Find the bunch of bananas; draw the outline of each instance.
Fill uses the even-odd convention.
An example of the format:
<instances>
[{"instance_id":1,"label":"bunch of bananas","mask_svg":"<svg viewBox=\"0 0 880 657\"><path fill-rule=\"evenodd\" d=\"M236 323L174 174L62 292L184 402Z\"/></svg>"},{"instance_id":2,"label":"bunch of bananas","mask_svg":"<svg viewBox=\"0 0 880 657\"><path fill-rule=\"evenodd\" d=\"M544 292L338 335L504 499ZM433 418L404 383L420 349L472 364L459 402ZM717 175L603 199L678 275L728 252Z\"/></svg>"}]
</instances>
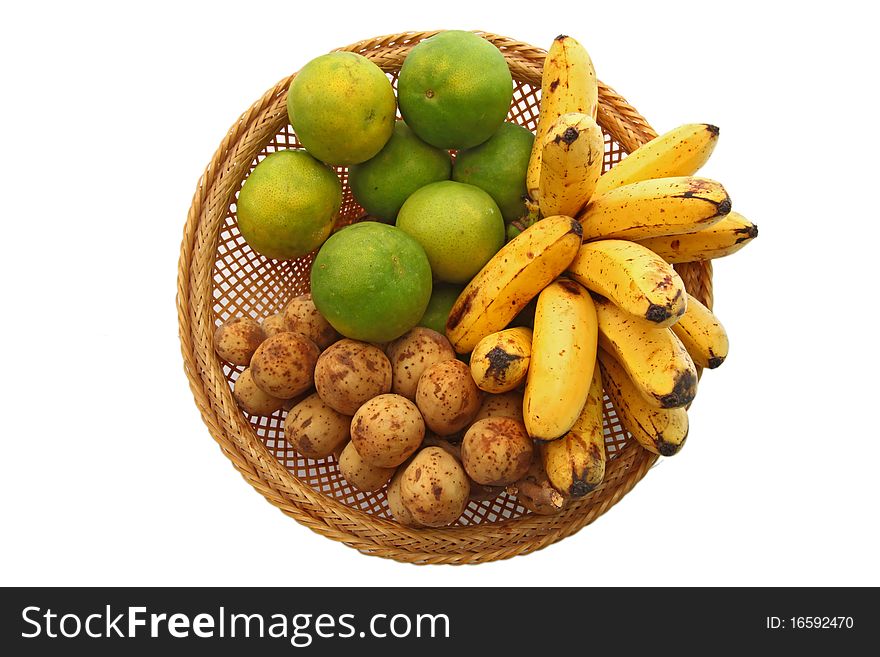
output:
<instances>
[{"instance_id":1,"label":"bunch of bananas","mask_svg":"<svg viewBox=\"0 0 880 657\"><path fill-rule=\"evenodd\" d=\"M472 363L486 361L485 377L475 377L483 390L500 393L524 384L523 417L528 434L539 443L544 473L530 473L530 486L543 477L565 498L581 497L603 482L606 455L603 432L604 394L608 395L624 427L644 449L667 457L679 452L689 432L686 408L695 397L699 368L718 368L728 354L726 331L709 309L689 294L672 264L708 260L732 254L758 235L756 226L732 210L730 198L721 183L694 175L711 156L720 131L708 124L686 124L650 141L602 175L605 139L597 122L598 80L588 53L573 37L559 36L552 45L543 69L541 110L527 177L531 215L518 223L510 240L464 289L449 315L446 333L458 353L472 353ZM533 328L508 328L516 316L536 297Z\"/></svg>"}]
</instances>

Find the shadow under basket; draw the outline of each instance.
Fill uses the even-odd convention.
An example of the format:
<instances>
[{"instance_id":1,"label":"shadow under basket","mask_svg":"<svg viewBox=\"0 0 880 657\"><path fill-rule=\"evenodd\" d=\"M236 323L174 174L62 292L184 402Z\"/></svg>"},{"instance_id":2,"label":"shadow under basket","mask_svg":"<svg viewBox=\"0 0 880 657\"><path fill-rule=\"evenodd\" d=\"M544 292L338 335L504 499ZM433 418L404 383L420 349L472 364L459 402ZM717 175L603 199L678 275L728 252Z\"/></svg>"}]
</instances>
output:
<instances>
[{"instance_id":1,"label":"shadow under basket","mask_svg":"<svg viewBox=\"0 0 880 657\"><path fill-rule=\"evenodd\" d=\"M186 221L179 264L177 297L180 337L186 374L203 420L224 453L248 483L283 512L314 531L368 554L413 563L480 563L530 553L577 532L612 507L642 479L657 458L638 446L622 427L609 400L605 399L605 437L608 462L604 483L582 499L569 503L561 513L550 517L531 514L506 492L491 501L471 502L456 525L438 529L410 528L397 524L389 513L384 490L369 494L356 491L341 477L334 457L316 461L299 455L283 438L284 410L267 417L249 416L236 407L231 387L243 368L223 363L214 352L213 334L217 325L234 316L250 316L258 320L280 310L291 297L308 291L313 254L291 261L269 260L250 249L237 228L236 199L243 182L261 159L277 150L300 147L287 119L286 96L292 75L272 87L233 124L201 177ZM544 50L504 37L481 32L507 59L514 81L514 93L508 119L534 131L538 115ZM600 82L598 121L605 135L605 170L656 134L642 116L612 89ZM400 66L413 46L437 32L416 32L367 39L339 50L361 53L385 71L395 86ZM707 262L676 266L691 294L711 306L711 266ZM340 222L344 224L362 219L365 214L352 197L345 168L336 168L345 187Z\"/></svg>"}]
</instances>

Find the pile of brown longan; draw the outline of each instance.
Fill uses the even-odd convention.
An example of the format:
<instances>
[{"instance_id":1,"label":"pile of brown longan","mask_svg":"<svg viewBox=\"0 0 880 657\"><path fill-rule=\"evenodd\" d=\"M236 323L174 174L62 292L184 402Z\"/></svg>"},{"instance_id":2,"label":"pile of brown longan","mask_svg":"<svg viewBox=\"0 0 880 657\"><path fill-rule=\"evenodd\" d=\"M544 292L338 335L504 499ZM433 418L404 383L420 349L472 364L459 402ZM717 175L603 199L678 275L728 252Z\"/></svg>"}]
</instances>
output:
<instances>
[{"instance_id":1,"label":"pile of brown longan","mask_svg":"<svg viewBox=\"0 0 880 657\"><path fill-rule=\"evenodd\" d=\"M232 319L215 330L215 352L228 363L245 367L235 382L233 395L240 408L249 415L268 415L288 408L284 424L285 439L301 456L319 460L334 454L343 477L357 490L369 492L386 488L389 509L396 521L409 526L439 527L455 523L471 500L493 499L507 486L517 490L520 503L537 513L559 511L538 456L522 422L522 393L487 394L478 389L466 364L458 359L446 336L428 328L416 327L388 344L373 344L342 338L313 305L310 293L293 298L282 311L259 322L247 317Z\"/></svg>"}]
</instances>

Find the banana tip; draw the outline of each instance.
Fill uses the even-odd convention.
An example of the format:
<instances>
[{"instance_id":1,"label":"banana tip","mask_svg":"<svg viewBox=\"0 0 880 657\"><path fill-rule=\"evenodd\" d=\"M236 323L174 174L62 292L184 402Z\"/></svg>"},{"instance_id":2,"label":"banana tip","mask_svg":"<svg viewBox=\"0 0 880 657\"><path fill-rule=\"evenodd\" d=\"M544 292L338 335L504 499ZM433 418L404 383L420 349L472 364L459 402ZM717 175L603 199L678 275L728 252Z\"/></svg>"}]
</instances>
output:
<instances>
[{"instance_id":1,"label":"banana tip","mask_svg":"<svg viewBox=\"0 0 880 657\"><path fill-rule=\"evenodd\" d=\"M670 318L671 314L667 307L651 303L645 315L646 319L651 322L658 323L664 322Z\"/></svg>"},{"instance_id":2,"label":"banana tip","mask_svg":"<svg viewBox=\"0 0 880 657\"><path fill-rule=\"evenodd\" d=\"M576 481L571 487L569 491L572 498L581 498L595 489L595 485L582 481Z\"/></svg>"},{"instance_id":3,"label":"banana tip","mask_svg":"<svg viewBox=\"0 0 880 657\"><path fill-rule=\"evenodd\" d=\"M723 216L729 214L732 209L732 203L730 197L726 195L725 199L720 202L717 207L717 215Z\"/></svg>"},{"instance_id":4,"label":"banana tip","mask_svg":"<svg viewBox=\"0 0 880 657\"><path fill-rule=\"evenodd\" d=\"M716 137L719 136L720 132L720 128L717 126L710 124L706 124L706 128L712 135Z\"/></svg>"},{"instance_id":5,"label":"banana tip","mask_svg":"<svg viewBox=\"0 0 880 657\"><path fill-rule=\"evenodd\" d=\"M693 401L696 393L697 379L694 371L687 369L679 375L675 382L673 389L670 393L659 397L661 407L665 409L681 407L685 406Z\"/></svg>"},{"instance_id":6,"label":"banana tip","mask_svg":"<svg viewBox=\"0 0 880 657\"><path fill-rule=\"evenodd\" d=\"M555 41L560 41L564 40L568 38L568 35L562 34L561 34L554 38Z\"/></svg>"},{"instance_id":7,"label":"banana tip","mask_svg":"<svg viewBox=\"0 0 880 657\"><path fill-rule=\"evenodd\" d=\"M568 127L564 132L561 137L561 139L565 144L570 145L574 142L579 138L579 134L578 130L572 127Z\"/></svg>"},{"instance_id":8,"label":"banana tip","mask_svg":"<svg viewBox=\"0 0 880 657\"><path fill-rule=\"evenodd\" d=\"M657 447L659 452L662 456L667 457L675 455L680 449L683 443L677 444L672 443L661 439Z\"/></svg>"}]
</instances>

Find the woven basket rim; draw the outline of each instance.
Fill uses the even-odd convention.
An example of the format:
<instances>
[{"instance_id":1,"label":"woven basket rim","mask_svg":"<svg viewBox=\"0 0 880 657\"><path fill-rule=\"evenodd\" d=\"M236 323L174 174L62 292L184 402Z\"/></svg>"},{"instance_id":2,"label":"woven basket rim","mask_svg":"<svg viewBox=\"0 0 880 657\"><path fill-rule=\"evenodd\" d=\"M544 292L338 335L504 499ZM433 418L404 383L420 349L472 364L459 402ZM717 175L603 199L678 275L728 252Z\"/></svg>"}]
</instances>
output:
<instances>
[{"instance_id":1,"label":"woven basket rim","mask_svg":"<svg viewBox=\"0 0 880 657\"><path fill-rule=\"evenodd\" d=\"M213 438L243 477L270 502L286 514L316 532L369 554L412 563L480 563L529 553L567 537L599 517L626 495L645 475L657 457L631 444L615 460L627 471L623 481L606 494L599 488L594 495L572 503L558 516L527 515L494 523L435 529L413 529L355 509L317 491L294 476L264 446L237 407L213 351L213 319L211 313L210 276L219 230L216 216L228 206L234 181L240 183L242 168L247 166L239 151L243 144L252 149L259 136L272 133L272 126L286 119L286 91L296 72L275 84L232 125L200 178L185 224L178 270L177 308L183 365L198 409ZM611 88L600 82L599 124L628 152L657 135L646 120ZM357 52L373 60L384 70L399 64L412 46L440 31L406 32L363 40L335 50ZM539 85L546 51L516 40L486 32L475 31L501 49L515 78ZM702 265L683 275L691 292L711 305L711 266Z\"/></svg>"}]
</instances>

